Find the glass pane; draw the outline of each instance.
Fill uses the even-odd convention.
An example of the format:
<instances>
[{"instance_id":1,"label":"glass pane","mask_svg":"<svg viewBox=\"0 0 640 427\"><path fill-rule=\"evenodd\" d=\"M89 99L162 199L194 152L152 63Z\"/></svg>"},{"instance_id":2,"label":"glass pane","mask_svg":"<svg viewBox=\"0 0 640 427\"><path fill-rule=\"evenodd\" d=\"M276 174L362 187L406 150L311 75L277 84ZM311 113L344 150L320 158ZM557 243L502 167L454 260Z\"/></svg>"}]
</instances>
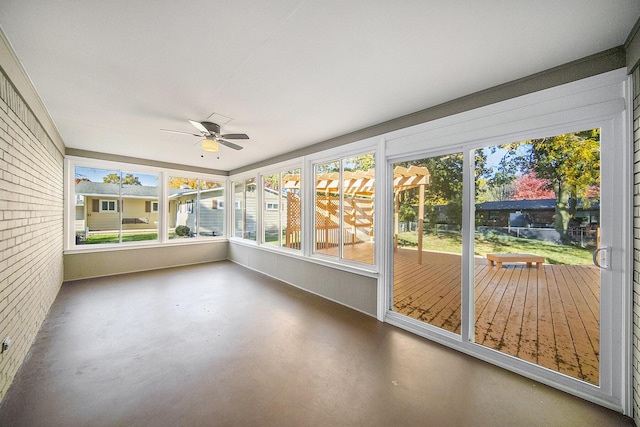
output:
<instances>
[{"instance_id":1,"label":"glass pane","mask_svg":"<svg viewBox=\"0 0 640 427\"><path fill-rule=\"evenodd\" d=\"M234 206L234 236L240 238L244 237L244 218L245 210L244 212L245 200L245 190L244 181L233 182L234 190L233 198Z\"/></svg>"},{"instance_id":2,"label":"glass pane","mask_svg":"<svg viewBox=\"0 0 640 427\"><path fill-rule=\"evenodd\" d=\"M76 245L86 244L120 243L120 215L117 208L118 204L120 187L120 172L116 170L111 170L82 167L75 167L75 241Z\"/></svg>"},{"instance_id":3,"label":"glass pane","mask_svg":"<svg viewBox=\"0 0 640 427\"><path fill-rule=\"evenodd\" d=\"M402 314L456 334L460 334L461 318L462 252L462 175L463 157L461 152L447 155L394 164L395 237L394 246L393 310Z\"/></svg>"},{"instance_id":4,"label":"glass pane","mask_svg":"<svg viewBox=\"0 0 640 427\"><path fill-rule=\"evenodd\" d=\"M246 239L256 241L257 237L256 235L257 229L257 187L255 178L252 178L245 180L245 202L244 233L243 237Z\"/></svg>"},{"instance_id":5,"label":"glass pane","mask_svg":"<svg viewBox=\"0 0 640 427\"><path fill-rule=\"evenodd\" d=\"M290 248L297 249L301 249L301 203L300 172L300 168L286 172L282 172L283 204L281 208L281 228L284 236L281 240L281 245Z\"/></svg>"},{"instance_id":6,"label":"glass pane","mask_svg":"<svg viewBox=\"0 0 640 427\"><path fill-rule=\"evenodd\" d=\"M216 181L200 180L199 225L197 235L199 237L207 237L224 236L224 183Z\"/></svg>"},{"instance_id":7,"label":"glass pane","mask_svg":"<svg viewBox=\"0 0 640 427\"><path fill-rule=\"evenodd\" d=\"M593 384L599 385L599 311L600 285L599 272L592 262L592 251L598 247L600 222L600 130L595 129L476 150L475 245L475 341L482 345Z\"/></svg>"},{"instance_id":8,"label":"glass pane","mask_svg":"<svg viewBox=\"0 0 640 427\"><path fill-rule=\"evenodd\" d=\"M263 199L264 206L263 211L263 242L269 244L280 245L280 212L282 201L282 197L279 172L274 174L264 176Z\"/></svg>"},{"instance_id":9,"label":"glass pane","mask_svg":"<svg viewBox=\"0 0 640 427\"><path fill-rule=\"evenodd\" d=\"M375 167L373 154L367 154L343 160L343 186L342 190L343 198L343 210L342 233L343 248L342 255L344 259L370 264L374 264L374 239L373 230L374 208L374 194Z\"/></svg>"},{"instance_id":10,"label":"glass pane","mask_svg":"<svg viewBox=\"0 0 640 427\"><path fill-rule=\"evenodd\" d=\"M315 197L315 223L314 244L315 252L335 256L339 256L339 193L340 189L339 182L340 161L330 162L330 163L315 165L315 182L316 186Z\"/></svg>"},{"instance_id":11,"label":"glass pane","mask_svg":"<svg viewBox=\"0 0 640 427\"><path fill-rule=\"evenodd\" d=\"M173 177L169 177L169 204L168 239L181 239L192 238L196 236L197 216L197 212L196 205L197 199L198 179L193 178Z\"/></svg>"},{"instance_id":12,"label":"glass pane","mask_svg":"<svg viewBox=\"0 0 640 427\"><path fill-rule=\"evenodd\" d=\"M153 212L152 206L154 202L158 202L159 197L158 188L158 176L156 175L127 171L122 171L121 180L121 191L122 199L120 203L121 211L122 242L130 242L158 240L158 212Z\"/></svg>"}]
</instances>

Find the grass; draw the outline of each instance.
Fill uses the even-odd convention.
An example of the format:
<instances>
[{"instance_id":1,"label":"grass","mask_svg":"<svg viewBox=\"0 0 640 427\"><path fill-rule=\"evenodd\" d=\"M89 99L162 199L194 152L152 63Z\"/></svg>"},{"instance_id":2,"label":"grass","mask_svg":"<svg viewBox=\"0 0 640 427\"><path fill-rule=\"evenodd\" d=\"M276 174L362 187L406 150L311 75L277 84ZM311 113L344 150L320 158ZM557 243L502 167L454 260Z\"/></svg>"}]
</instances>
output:
<instances>
[{"instance_id":1,"label":"grass","mask_svg":"<svg viewBox=\"0 0 640 427\"><path fill-rule=\"evenodd\" d=\"M98 244L119 243L118 234L93 234L83 241L84 244ZM140 241L157 240L158 237L157 233L147 233L129 234L127 233L122 235L122 242L133 242Z\"/></svg>"},{"instance_id":2,"label":"grass","mask_svg":"<svg viewBox=\"0 0 640 427\"><path fill-rule=\"evenodd\" d=\"M500 235L490 233L486 235L476 234L474 245L474 255L485 257L487 253L529 253L544 256L547 263L552 264L583 265L592 263L592 250L570 245L562 245L551 242ZM437 235L425 233L423 241L423 250L429 250L462 254L462 239L459 233L441 233ZM398 235L400 246L417 246L417 233L405 232Z\"/></svg>"}]
</instances>

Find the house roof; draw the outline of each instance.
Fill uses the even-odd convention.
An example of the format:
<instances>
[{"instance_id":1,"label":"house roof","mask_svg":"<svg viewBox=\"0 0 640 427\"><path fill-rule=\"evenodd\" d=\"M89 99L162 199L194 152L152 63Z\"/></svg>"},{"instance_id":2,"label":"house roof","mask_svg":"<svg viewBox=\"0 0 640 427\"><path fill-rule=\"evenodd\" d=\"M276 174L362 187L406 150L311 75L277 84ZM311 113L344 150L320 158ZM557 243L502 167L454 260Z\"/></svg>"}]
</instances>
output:
<instances>
[{"instance_id":1,"label":"house roof","mask_svg":"<svg viewBox=\"0 0 640 427\"><path fill-rule=\"evenodd\" d=\"M106 196L117 197L120 190L118 184L85 181L81 181L76 184L75 191L77 195L94 196ZM132 198L158 199L158 187L153 186L133 185L132 186L122 186L122 193L123 197ZM191 194L196 194L197 190L178 188L169 188L169 198L174 197ZM214 192L225 189L222 187L201 190L201 193Z\"/></svg>"},{"instance_id":2,"label":"house roof","mask_svg":"<svg viewBox=\"0 0 640 427\"><path fill-rule=\"evenodd\" d=\"M554 210L556 206L556 199L541 199L539 200L513 200L503 201L487 202L476 204L475 207L476 211L503 210L513 211L520 210ZM598 201L589 205L589 209L599 209L600 205ZM581 199L579 199L578 206L580 209L584 207Z\"/></svg>"},{"instance_id":3,"label":"house roof","mask_svg":"<svg viewBox=\"0 0 640 427\"><path fill-rule=\"evenodd\" d=\"M118 196L120 189L120 184L81 181L75 185L76 194L91 196ZM122 194L124 197L135 198L158 198L158 187L153 186L131 185L131 186L122 186Z\"/></svg>"}]
</instances>

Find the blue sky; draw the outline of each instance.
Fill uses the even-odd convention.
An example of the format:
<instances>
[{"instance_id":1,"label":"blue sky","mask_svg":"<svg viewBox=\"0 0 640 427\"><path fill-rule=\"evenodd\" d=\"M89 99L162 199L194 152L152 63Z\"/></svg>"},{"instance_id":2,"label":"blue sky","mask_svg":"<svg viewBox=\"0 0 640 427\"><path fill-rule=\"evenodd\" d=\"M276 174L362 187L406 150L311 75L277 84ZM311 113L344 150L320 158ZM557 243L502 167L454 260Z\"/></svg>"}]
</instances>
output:
<instances>
[{"instance_id":1,"label":"blue sky","mask_svg":"<svg viewBox=\"0 0 640 427\"><path fill-rule=\"evenodd\" d=\"M111 173L120 173L120 170L111 170L83 167L75 167L75 178L86 178L93 182L103 182L103 177ZM158 175L138 173L122 170L123 175L130 173L138 177L143 186L158 186Z\"/></svg>"}]
</instances>

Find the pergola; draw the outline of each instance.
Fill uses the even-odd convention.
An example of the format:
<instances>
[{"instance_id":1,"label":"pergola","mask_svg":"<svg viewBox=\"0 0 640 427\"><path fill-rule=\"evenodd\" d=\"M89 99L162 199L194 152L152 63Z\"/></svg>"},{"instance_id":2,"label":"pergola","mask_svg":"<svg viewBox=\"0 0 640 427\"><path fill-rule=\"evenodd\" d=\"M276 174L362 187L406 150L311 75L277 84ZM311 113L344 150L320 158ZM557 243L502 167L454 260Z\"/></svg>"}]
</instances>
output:
<instances>
[{"instance_id":1,"label":"pergola","mask_svg":"<svg viewBox=\"0 0 640 427\"><path fill-rule=\"evenodd\" d=\"M372 202L375 195L375 168L367 171L342 171L342 183L339 172L329 172L316 175L315 188L316 192L324 193L327 199L333 194L334 199L342 187L343 197L350 196L351 204L348 214L352 216L352 224L355 228L357 214L369 218L357 220L359 225L373 225L373 207L363 209L356 206L356 199L370 199ZM422 248L424 205L424 187L430 183L430 174L427 168L418 166L402 167L397 165L394 169L394 192L395 204L394 227L394 248L397 248L397 238L399 222L398 218L399 192L419 187L418 238L418 263L422 264ZM300 174L283 175L283 188L300 190ZM322 228L328 233L328 228L337 228L336 223L317 221L316 228ZM323 200L324 206L320 208L327 212L329 211L327 202ZM322 203L320 199L316 199L316 204Z\"/></svg>"}]
</instances>

